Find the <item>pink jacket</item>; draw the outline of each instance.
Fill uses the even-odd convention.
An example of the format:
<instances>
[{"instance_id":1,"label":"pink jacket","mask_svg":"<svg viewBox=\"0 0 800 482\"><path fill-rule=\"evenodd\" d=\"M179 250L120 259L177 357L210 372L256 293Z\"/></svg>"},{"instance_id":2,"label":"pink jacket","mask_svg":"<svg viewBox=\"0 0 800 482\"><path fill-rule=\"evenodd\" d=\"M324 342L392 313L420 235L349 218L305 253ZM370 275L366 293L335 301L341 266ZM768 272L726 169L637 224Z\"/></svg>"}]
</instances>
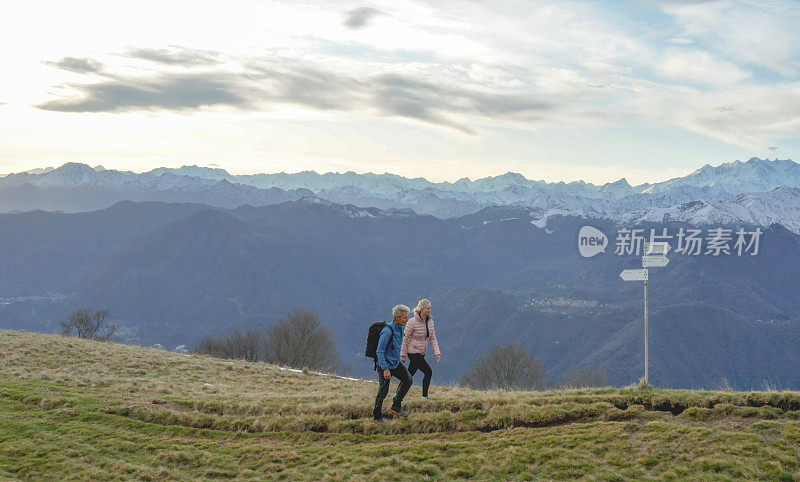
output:
<instances>
[{"instance_id":1,"label":"pink jacket","mask_svg":"<svg viewBox=\"0 0 800 482\"><path fill-rule=\"evenodd\" d=\"M406 357L408 353L419 353L424 355L427 350L427 344L425 323L416 313L413 318L409 319L405 327L404 336L401 351L401 357ZM429 317L428 322L429 338L435 354L440 356L440 352L434 326L433 318Z\"/></svg>"}]
</instances>

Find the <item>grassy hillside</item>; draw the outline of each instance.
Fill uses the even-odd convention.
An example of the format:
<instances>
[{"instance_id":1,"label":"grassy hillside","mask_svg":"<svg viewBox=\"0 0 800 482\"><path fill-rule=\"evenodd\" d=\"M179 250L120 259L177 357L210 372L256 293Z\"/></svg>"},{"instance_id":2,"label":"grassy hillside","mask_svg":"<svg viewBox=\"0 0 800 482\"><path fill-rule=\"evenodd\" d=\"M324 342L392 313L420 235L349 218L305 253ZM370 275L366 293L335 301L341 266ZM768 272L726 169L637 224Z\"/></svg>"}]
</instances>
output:
<instances>
[{"instance_id":1,"label":"grassy hillside","mask_svg":"<svg viewBox=\"0 0 800 482\"><path fill-rule=\"evenodd\" d=\"M800 394L791 392L712 392L618 389L535 392L483 392L432 386L433 402L422 403L417 385L406 398L411 417L378 428L371 423L371 406L377 386L374 382L347 380L322 374L294 372L267 365L174 354L163 351L22 332L0 331L0 478L112 478L171 479L240 477L245 478L365 479L476 478L563 478L586 477L608 480L653 478L722 479L800 479Z\"/></svg>"}]
</instances>

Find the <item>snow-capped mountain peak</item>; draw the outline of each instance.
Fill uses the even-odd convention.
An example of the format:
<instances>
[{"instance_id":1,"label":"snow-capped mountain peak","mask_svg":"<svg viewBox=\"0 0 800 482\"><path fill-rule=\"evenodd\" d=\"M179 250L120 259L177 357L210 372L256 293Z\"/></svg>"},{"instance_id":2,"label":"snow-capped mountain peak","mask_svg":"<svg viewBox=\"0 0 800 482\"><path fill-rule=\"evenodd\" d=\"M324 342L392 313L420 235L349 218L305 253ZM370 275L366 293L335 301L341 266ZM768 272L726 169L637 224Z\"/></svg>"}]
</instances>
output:
<instances>
[{"instance_id":1,"label":"snow-capped mountain peak","mask_svg":"<svg viewBox=\"0 0 800 482\"><path fill-rule=\"evenodd\" d=\"M648 191L652 193L667 191L679 186L711 187L716 192L733 194L744 192L757 192L768 191L780 186L793 187L800 187L800 165L790 160L775 160L752 158L745 162L739 160L715 166L708 164L684 177L672 179L652 186Z\"/></svg>"},{"instance_id":2,"label":"snow-capped mountain peak","mask_svg":"<svg viewBox=\"0 0 800 482\"><path fill-rule=\"evenodd\" d=\"M600 187L599 191L610 198L615 200L634 193L634 192L631 186L628 182L626 178L621 178L621 179L612 183L607 183Z\"/></svg>"},{"instance_id":3,"label":"snow-capped mountain peak","mask_svg":"<svg viewBox=\"0 0 800 482\"><path fill-rule=\"evenodd\" d=\"M34 175L39 176L43 179L44 185L55 186L77 186L85 184L89 184L97 180L97 171L88 165L80 163L66 163L60 167L42 174Z\"/></svg>"}]
</instances>

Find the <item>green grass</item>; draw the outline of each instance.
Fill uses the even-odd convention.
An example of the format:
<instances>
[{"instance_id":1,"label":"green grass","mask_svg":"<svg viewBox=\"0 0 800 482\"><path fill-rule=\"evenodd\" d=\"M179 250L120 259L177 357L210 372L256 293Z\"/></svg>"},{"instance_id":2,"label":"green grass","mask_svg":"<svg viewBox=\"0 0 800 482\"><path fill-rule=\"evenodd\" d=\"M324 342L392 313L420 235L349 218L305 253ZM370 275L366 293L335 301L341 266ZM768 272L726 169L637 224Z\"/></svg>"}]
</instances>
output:
<instances>
[{"instance_id":1,"label":"green grass","mask_svg":"<svg viewBox=\"0 0 800 482\"><path fill-rule=\"evenodd\" d=\"M486 392L448 387L432 387L433 402L421 402L419 388L414 386L406 400L410 416L379 428L371 424L371 406L378 385L369 381L353 381L316 373L296 373L271 366L24 332L0 331L0 478L41 479L140 479L153 480L206 478L283 479L561 479L584 478L604 480L653 479L729 480L734 479L800 480L800 392L706 392L682 390L591 389L538 392Z\"/></svg>"}]
</instances>

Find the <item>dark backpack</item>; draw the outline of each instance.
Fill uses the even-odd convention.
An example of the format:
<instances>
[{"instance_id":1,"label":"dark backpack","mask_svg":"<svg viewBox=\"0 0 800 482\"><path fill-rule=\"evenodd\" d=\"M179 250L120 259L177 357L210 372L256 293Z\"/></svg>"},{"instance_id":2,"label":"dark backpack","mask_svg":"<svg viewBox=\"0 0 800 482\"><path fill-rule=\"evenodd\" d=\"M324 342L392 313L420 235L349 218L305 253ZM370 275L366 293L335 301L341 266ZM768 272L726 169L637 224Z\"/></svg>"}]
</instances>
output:
<instances>
[{"instance_id":1,"label":"dark backpack","mask_svg":"<svg viewBox=\"0 0 800 482\"><path fill-rule=\"evenodd\" d=\"M386 322L380 321L372 324L369 328L365 352L365 356L373 358L377 361L377 356L376 352L380 335L383 329L389 325ZM393 332L390 328L390 343Z\"/></svg>"}]
</instances>

